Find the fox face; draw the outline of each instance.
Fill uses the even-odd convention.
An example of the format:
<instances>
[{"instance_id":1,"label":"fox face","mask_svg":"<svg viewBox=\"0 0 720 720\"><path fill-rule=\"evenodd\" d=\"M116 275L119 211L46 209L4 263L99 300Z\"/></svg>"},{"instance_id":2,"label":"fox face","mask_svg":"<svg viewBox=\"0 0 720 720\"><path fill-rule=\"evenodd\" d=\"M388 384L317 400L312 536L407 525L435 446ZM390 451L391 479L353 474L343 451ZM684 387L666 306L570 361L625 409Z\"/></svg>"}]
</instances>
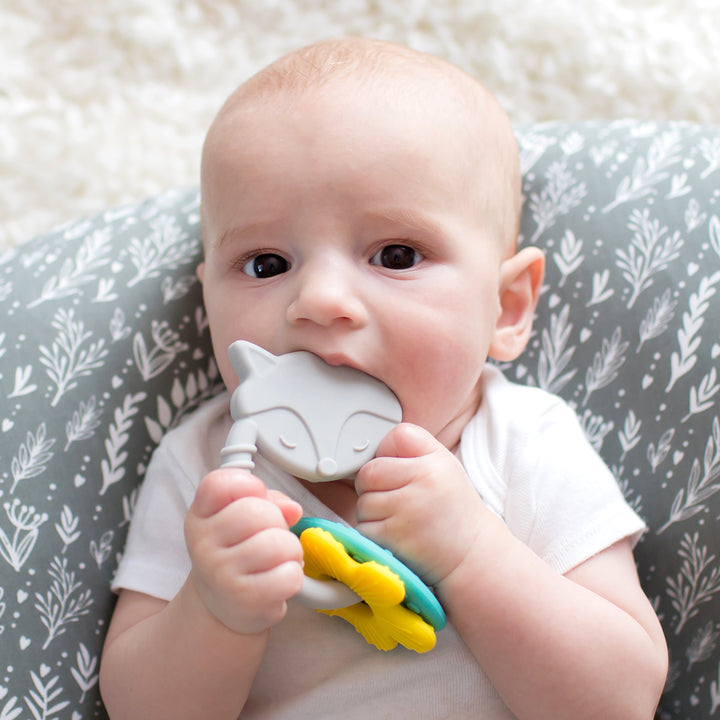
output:
<instances>
[{"instance_id":1,"label":"fox face","mask_svg":"<svg viewBox=\"0 0 720 720\"><path fill-rule=\"evenodd\" d=\"M353 476L365 462L374 457L379 442L389 430L401 421L402 411L396 396L380 381L353 368L329 365L312 353L301 351L276 356L249 342L238 341L229 346L229 357L240 382L231 399L231 413L235 422L224 451L225 465L241 463L232 461L233 450L250 451L254 442L259 453L293 475L311 481L329 481Z\"/></svg>"}]
</instances>

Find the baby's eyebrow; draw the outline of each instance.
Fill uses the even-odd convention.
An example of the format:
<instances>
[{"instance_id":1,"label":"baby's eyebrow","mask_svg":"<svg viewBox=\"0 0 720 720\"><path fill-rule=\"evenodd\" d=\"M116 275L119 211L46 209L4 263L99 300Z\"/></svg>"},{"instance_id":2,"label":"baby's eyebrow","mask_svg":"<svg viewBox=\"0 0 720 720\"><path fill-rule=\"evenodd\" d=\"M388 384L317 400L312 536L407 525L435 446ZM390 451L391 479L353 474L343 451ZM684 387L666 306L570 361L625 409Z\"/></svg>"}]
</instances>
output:
<instances>
[{"instance_id":1,"label":"baby's eyebrow","mask_svg":"<svg viewBox=\"0 0 720 720\"><path fill-rule=\"evenodd\" d=\"M218 250L226 245L246 242L251 239L261 237L267 233L268 227L267 223L255 222L247 225L239 226L234 226L227 229L217 237L215 245Z\"/></svg>"},{"instance_id":2,"label":"baby's eyebrow","mask_svg":"<svg viewBox=\"0 0 720 720\"><path fill-rule=\"evenodd\" d=\"M387 222L415 230L421 233L433 236L444 235L442 224L434 218L429 213L421 212L408 208L387 208L378 213L373 213L371 219Z\"/></svg>"}]
</instances>

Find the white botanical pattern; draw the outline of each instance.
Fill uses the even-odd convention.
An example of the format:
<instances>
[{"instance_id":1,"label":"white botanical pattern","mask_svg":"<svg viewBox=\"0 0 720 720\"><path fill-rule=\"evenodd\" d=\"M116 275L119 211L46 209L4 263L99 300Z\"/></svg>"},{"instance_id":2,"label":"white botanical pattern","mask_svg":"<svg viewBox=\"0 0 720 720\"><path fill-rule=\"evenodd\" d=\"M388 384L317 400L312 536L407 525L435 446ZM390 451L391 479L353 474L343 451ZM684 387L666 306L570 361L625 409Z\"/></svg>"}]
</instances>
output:
<instances>
[{"instance_id":1,"label":"white botanical pattern","mask_svg":"<svg viewBox=\"0 0 720 720\"><path fill-rule=\"evenodd\" d=\"M632 506L646 518L648 531L636 549L640 578L664 625L670 646L671 671L658 715L661 720L720 718L720 384L720 315L715 311L720 295L720 130L690 125L623 122L550 124L518 128L526 199L521 236L547 251L547 275L529 348L517 363L503 368L511 380L538 385L562 396L574 407L591 442L605 458ZM218 391L220 382L194 271L200 252L197 190L173 192L68 225L0 259L0 392L7 401L0 406L0 651L0 720L106 718L98 691L99 657L113 602L108 587L122 549L140 482L154 447L186 414Z\"/></svg>"},{"instance_id":2,"label":"white botanical pattern","mask_svg":"<svg viewBox=\"0 0 720 720\"><path fill-rule=\"evenodd\" d=\"M155 444L169 427L220 388L194 272L199 253L198 194L193 190L171 192L143 204L68 225L0 261L0 312L5 319L0 329L0 391L7 401L0 405L0 658L0 720L73 720L106 716L99 699L98 674L102 638L113 606L109 586L125 537L142 474ZM171 410L158 415L165 402Z\"/></svg>"},{"instance_id":3,"label":"white botanical pattern","mask_svg":"<svg viewBox=\"0 0 720 720\"><path fill-rule=\"evenodd\" d=\"M671 671L657 717L662 719L703 720L720 715L720 466L720 315L716 312L720 287L720 192L712 181L720 167L720 129L678 124L646 124L618 122L530 126L519 133L524 172L525 209L521 231L525 240L546 249L547 275L531 345L518 362L504 369L511 379L538 385L564 397L576 410L587 435L615 473L630 503L644 516L650 528L635 551L641 579L664 624L671 652Z\"/></svg>"}]
</instances>

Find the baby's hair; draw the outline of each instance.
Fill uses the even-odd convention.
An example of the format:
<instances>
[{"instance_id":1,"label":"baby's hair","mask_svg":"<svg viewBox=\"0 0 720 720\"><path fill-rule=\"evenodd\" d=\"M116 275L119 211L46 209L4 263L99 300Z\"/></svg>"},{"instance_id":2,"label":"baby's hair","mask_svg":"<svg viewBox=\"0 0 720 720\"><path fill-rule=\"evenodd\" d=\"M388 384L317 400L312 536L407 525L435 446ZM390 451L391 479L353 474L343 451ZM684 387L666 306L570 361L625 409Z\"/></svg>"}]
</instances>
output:
<instances>
[{"instance_id":1,"label":"baby's hair","mask_svg":"<svg viewBox=\"0 0 720 720\"><path fill-rule=\"evenodd\" d=\"M318 89L328 80L352 78L357 81L377 82L392 76L394 71L406 69L408 73L416 74L420 71L430 73L460 74L457 68L441 59L418 52L406 47L388 42L362 38L349 37L322 41L287 54L262 70L244 85L245 91L274 96L278 91L301 92L309 88Z\"/></svg>"}]
</instances>

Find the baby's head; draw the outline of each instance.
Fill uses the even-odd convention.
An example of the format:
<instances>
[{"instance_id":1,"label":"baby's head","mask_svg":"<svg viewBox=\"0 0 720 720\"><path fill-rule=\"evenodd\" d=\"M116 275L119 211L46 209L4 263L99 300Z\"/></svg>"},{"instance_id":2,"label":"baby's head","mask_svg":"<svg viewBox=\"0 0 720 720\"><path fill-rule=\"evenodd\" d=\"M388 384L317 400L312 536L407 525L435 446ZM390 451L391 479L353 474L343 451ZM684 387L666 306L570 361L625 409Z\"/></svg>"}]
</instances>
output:
<instances>
[{"instance_id":1,"label":"baby's head","mask_svg":"<svg viewBox=\"0 0 720 720\"><path fill-rule=\"evenodd\" d=\"M199 269L218 365L230 390L237 382L227 359L227 346L236 339L248 339L277 355L304 348L332 363L355 366L385 382L400 399L405 420L422 425L449 445L480 402L480 377L487 355L506 361L518 355L527 340L543 269L538 251L515 253L520 211L520 175L517 147L509 120L492 95L468 75L442 60L385 42L357 39L322 42L282 58L243 84L226 102L208 131L202 161L202 229L206 260Z\"/></svg>"},{"instance_id":2,"label":"baby's head","mask_svg":"<svg viewBox=\"0 0 720 720\"><path fill-rule=\"evenodd\" d=\"M521 181L517 145L509 119L493 95L474 78L446 61L397 44L360 38L346 38L321 42L288 54L270 65L241 85L227 100L209 131L203 155L203 170L212 172L213 161L227 152L229 136L241 140L233 131L233 124L241 117L249 121L254 110L273 108L276 112L296 116L306 107L324 103L341 109L348 104L359 109L345 122L363 125L371 117L384 116L388 123L400 122L409 133L418 130L418 139L440 159L460 161L451 167L452 174L465 176L467 202L475 202L485 224L495 226L498 240L511 252L517 239L521 202ZM206 172L203 172L203 199L207 200ZM442 182L444 178L438 173L435 181Z\"/></svg>"}]
</instances>

